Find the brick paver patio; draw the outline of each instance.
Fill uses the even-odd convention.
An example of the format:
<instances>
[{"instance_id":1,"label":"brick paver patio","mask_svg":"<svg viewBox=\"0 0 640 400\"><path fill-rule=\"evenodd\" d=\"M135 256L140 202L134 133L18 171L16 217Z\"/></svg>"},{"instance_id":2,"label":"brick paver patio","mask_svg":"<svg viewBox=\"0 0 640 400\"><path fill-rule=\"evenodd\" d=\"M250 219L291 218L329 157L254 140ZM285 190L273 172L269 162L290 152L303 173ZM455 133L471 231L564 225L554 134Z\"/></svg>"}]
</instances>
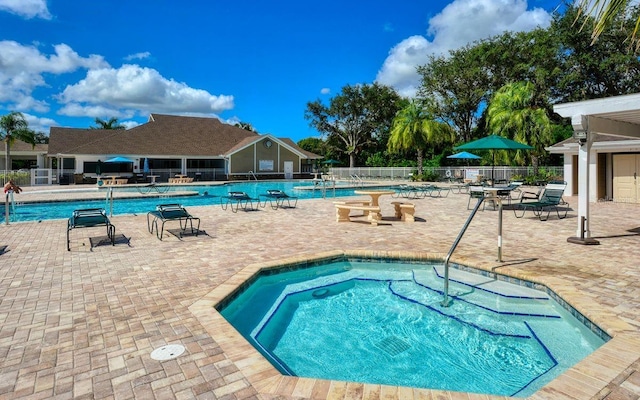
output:
<instances>
[{"instance_id":1,"label":"brick paver patio","mask_svg":"<svg viewBox=\"0 0 640 400\"><path fill-rule=\"evenodd\" d=\"M333 199L301 200L296 208L273 210L268 207L252 212L223 211L215 200L212 206L188 208L191 213L201 218L206 235L180 238L169 234L161 241L147 231L145 215L114 216L111 221L116 225L117 245L90 245L105 233L99 228L73 230L71 234L71 252L66 251L66 220L0 224L0 246L8 246L0 258L0 399L34 398L85 399L168 399L323 398L370 399L395 398L474 399L488 396L267 376L263 379L251 360L211 337L217 326L205 326L190 308L247 265L341 250L446 254L467 216L467 195L452 194L446 198L416 199L416 223L405 223L388 218L376 227L363 223L336 223ZM640 399L640 204L592 203L591 230L601 243L598 247L566 243L567 237L576 235L577 223L575 210L565 220L516 219L511 211L504 211L503 263L497 262L497 211L480 211L454 254L453 261L541 282L549 286L615 338L532 397L542 399ZM168 361L154 361L149 353L165 344L185 345L185 354ZM392 197L380 198L384 217L393 215ZM568 198L570 205L576 207L576 198Z\"/></svg>"}]
</instances>

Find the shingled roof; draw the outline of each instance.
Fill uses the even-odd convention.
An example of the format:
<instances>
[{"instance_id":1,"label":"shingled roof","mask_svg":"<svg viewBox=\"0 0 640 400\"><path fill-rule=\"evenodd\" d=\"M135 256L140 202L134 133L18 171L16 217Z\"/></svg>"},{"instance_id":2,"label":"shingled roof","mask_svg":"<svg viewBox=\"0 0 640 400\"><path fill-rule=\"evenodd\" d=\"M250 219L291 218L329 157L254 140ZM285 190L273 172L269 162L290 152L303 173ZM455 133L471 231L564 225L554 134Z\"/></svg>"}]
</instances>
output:
<instances>
[{"instance_id":1,"label":"shingled roof","mask_svg":"<svg viewBox=\"0 0 640 400\"><path fill-rule=\"evenodd\" d=\"M35 147L28 143L16 139L12 144L10 149L12 153L19 152L36 152L40 153L47 152L48 144L36 144ZM4 155L4 144L0 148Z\"/></svg>"},{"instance_id":2,"label":"shingled roof","mask_svg":"<svg viewBox=\"0 0 640 400\"><path fill-rule=\"evenodd\" d=\"M64 154L118 154L163 155L217 156L226 152L242 141L248 138L259 138L258 134L231 125L225 124L214 118L190 117L152 114L148 122L128 130L113 130L68 128L52 127L50 131L49 150L49 155Z\"/></svg>"}]
</instances>

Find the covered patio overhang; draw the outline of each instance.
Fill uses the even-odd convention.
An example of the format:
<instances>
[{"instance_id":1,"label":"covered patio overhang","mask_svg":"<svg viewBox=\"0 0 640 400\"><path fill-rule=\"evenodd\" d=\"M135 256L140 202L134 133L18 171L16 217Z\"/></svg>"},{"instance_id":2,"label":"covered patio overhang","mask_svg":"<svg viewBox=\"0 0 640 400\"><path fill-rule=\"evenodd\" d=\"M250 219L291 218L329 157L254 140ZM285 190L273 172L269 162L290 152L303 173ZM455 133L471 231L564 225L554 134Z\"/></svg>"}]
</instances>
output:
<instances>
[{"instance_id":1,"label":"covered patio overhang","mask_svg":"<svg viewBox=\"0 0 640 400\"><path fill-rule=\"evenodd\" d=\"M578 224L576 236L567 239L571 242L583 244L597 244L598 242L592 239L589 227L590 174L596 172L591 170L591 149L596 135L606 135L619 137L621 141L625 139L640 139L640 93L600 99L596 99L577 102L558 104L554 106L554 111L563 117L570 118L574 129L573 137L579 145L578 156Z\"/></svg>"}]
</instances>

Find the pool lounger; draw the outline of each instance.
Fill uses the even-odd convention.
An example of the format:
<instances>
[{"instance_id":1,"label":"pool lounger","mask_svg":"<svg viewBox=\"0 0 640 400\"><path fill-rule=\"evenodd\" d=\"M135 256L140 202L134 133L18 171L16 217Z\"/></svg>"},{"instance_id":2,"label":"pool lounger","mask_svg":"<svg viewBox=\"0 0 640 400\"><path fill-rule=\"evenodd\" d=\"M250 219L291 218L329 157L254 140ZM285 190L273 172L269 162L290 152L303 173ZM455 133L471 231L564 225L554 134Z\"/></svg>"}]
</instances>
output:
<instances>
[{"instance_id":1,"label":"pool lounger","mask_svg":"<svg viewBox=\"0 0 640 400\"><path fill-rule=\"evenodd\" d=\"M170 221L179 221L181 231L180 236L184 233L189 225L192 234L195 233L195 236L198 236L200 223L200 219L189 214L186 209L179 204L164 204L162 205L158 205L155 211L151 211L147 213L147 221L149 233L153 233L155 228L157 238L162 240L165 222ZM194 230L193 220L197 221L197 225ZM158 221L162 221L160 227L158 227Z\"/></svg>"},{"instance_id":2,"label":"pool lounger","mask_svg":"<svg viewBox=\"0 0 640 400\"><path fill-rule=\"evenodd\" d=\"M256 210L260 203L259 199L252 198L244 192L229 192L229 196L222 196L220 200L221 206L224 211L230 206L231 210L235 213L241 208L245 211L252 210ZM254 208L254 202L258 205Z\"/></svg>"},{"instance_id":3,"label":"pool lounger","mask_svg":"<svg viewBox=\"0 0 640 400\"><path fill-rule=\"evenodd\" d=\"M67 250L70 251L70 230L77 228L84 228L102 226L106 226L107 230L107 235L113 245L115 245L115 227L109 220L104 209L98 208L93 208L91 209L79 209L74 211L72 217L68 219L67 234Z\"/></svg>"},{"instance_id":4,"label":"pool lounger","mask_svg":"<svg viewBox=\"0 0 640 400\"><path fill-rule=\"evenodd\" d=\"M267 194L260 195L260 197L264 199L264 204L260 204L261 207L265 208L268 201L272 209L285 208L285 200L287 203L286 207L291 208L295 208L297 204L298 197L288 195L284 192L280 190L267 190Z\"/></svg>"}]
</instances>

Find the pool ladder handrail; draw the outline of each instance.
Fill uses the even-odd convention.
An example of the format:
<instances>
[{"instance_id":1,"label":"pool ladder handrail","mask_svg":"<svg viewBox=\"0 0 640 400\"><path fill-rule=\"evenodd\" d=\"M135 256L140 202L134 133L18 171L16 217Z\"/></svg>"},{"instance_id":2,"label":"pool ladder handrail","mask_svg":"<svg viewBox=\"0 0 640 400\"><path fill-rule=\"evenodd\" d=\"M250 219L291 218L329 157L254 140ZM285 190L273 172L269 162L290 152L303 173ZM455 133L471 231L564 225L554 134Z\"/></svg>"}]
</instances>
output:
<instances>
[{"instance_id":1,"label":"pool ladder handrail","mask_svg":"<svg viewBox=\"0 0 640 400\"><path fill-rule=\"evenodd\" d=\"M16 213L15 208L15 202L13 192L14 194L13 190L10 190L6 192L5 204L5 221L6 225L10 225L11 213L13 212L14 217Z\"/></svg>"},{"instance_id":2,"label":"pool ladder handrail","mask_svg":"<svg viewBox=\"0 0 640 400\"><path fill-rule=\"evenodd\" d=\"M479 197L477 203L467 219L464 225L458 235L444 260L444 295L443 300L440 304L444 307L449 307L453 301L449 297L449 261L454 251L458 245L463 236L482 203L486 199L483 197Z\"/></svg>"}]
</instances>

